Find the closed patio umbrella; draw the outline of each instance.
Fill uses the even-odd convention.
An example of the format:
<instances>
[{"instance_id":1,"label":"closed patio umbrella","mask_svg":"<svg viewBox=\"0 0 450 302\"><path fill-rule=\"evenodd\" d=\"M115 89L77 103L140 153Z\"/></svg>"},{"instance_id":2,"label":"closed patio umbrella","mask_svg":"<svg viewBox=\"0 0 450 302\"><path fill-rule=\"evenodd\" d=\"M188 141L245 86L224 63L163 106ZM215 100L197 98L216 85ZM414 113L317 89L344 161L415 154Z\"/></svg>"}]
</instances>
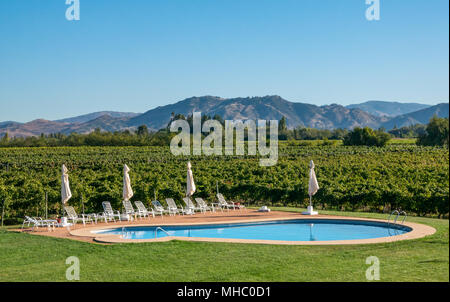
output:
<instances>
[{"instance_id":1,"label":"closed patio umbrella","mask_svg":"<svg viewBox=\"0 0 450 302\"><path fill-rule=\"evenodd\" d=\"M190 162L188 162L187 167L187 185L186 196L188 197L192 196L195 192L196 191L196 187L194 181L193 174L191 168L192 167Z\"/></svg>"},{"instance_id":2,"label":"closed patio umbrella","mask_svg":"<svg viewBox=\"0 0 450 302\"><path fill-rule=\"evenodd\" d=\"M68 170L64 164L62 166L62 175L61 192L61 196L63 205L65 205L67 202L72 196L72 194L70 188L69 181Z\"/></svg>"},{"instance_id":3,"label":"closed patio umbrella","mask_svg":"<svg viewBox=\"0 0 450 302\"><path fill-rule=\"evenodd\" d=\"M131 183L129 175L129 171L130 171L129 167L125 164L124 166L123 177L123 200L128 201L130 200L133 195L133 192L131 187Z\"/></svg>"},{"instance_id":4,"label":"closed patio umbrella","mask_svg":"<svg viewBox=\"0 0 450 302\"><path fill-rule=\"evenodd\" d=\"M318 191L319 187L314 169L315 166L313 160L311 160L309 166L310 170L309 175L309 179L308 192L310 199L310 204L308 207L306 212L303 212L303 214L308 215L316 215L319 213L315 211L313 211L312 200L312 196Z\"/></svg>"}]
</instances>

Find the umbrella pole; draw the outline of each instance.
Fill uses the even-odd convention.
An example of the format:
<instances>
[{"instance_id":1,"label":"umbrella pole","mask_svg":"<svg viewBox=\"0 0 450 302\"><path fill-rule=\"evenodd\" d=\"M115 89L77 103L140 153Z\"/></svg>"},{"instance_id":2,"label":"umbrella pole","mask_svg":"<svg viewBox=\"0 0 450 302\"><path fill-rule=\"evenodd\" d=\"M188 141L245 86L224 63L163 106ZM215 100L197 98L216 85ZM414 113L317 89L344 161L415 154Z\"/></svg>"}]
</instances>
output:
<instances>
[{"instance_id":1,"label":"umbrella pole","mask_svg":"<svg viewBox=\"0 0 450 302\"><path fill-rule=\"evenodd\" d=\"M81 195L82 209L84 215L85 213L84 206L84 202L83 195Z\"/></svg>"},{"instance_id":2,"label":"umbrella pole","mask_svg":"<svg viewBox=\"0 0 450 302\"><path fill-rule=\"evenodd\" d=\"M46 210L46 214L45 216L47 220L48 218L48 194L49 193L45 192L45 198L46 204L45 208Z\"/></svg>"},{"instance_id":3,"label":"umbrella pole","mask_svg":"<svg viewBox=\"0 0 450 302\"><path fill-rule=\"evenodd\" d=\"M312 207L312 195L310 195L310 207Z\"/></svg>"},{"instance_id":4,"label":"umbrella pole","mask_svg":"<svg viewBox=\"0 0 450 302\"><path fill-rule=\"evenodd\" d=\"M2 212L1 219L1 227L3 227L4 223L4 213L6 200L3 200Z\"/></svg>"}]
</instances>

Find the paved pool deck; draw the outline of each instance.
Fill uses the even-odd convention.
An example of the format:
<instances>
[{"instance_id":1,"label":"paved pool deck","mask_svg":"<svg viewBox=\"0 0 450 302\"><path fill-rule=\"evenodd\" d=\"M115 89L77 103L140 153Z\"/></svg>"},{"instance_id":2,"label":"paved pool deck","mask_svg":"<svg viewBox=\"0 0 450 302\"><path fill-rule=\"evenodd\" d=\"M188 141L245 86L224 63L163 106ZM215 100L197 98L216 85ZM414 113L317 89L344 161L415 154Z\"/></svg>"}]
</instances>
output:
<instances>
[{"instance_id":1,"label":"paved pool deck","mask_svg":"<svg viewBox=\"0 0 450 302\"><path fill-rule=\"evenodd\" d=\"M429 226L421 224L406 222L402 225L412 228L410 232L396 236L367 239L355 240L313 241L295 241L261 240L229 239L223 238L202 238L169 236L155 239L122 239L120 235L102 234L93 233L96 231L125 226L171 226L194 225L259 222L278 220L307 219L328 219L351 220L382 222L388 222L385 220L326 215L318 215L310 216L299 213L279 211L263 212L259 212L253 209L242 209L211 213L197 213L194 215L182 215L170 216L166 215L147 218L138 218L133 221L101 222L84 226L81 223L69 228L57 228L53 231L46 228L41 228L32 232L28 228L22 231L34 234L62 238L67 238L80 241L103 244L126 243L161 242L173 240L239 243L270 244L293 245L327 245L358 244L381 243L421 238L436 233L435 229Z\"/></svg>"}]
</instances>

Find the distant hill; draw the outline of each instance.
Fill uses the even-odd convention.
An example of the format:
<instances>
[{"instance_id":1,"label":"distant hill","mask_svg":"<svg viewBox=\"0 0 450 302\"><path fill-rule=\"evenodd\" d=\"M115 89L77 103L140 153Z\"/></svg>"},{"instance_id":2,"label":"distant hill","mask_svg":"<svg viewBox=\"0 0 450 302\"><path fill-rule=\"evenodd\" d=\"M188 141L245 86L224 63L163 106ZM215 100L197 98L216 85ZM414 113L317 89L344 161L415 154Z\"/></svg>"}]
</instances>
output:
<instances>
[{"instance_id":1,"label":"distant hill","mask_svg":"<svg viewBox=\"0 0 450 302\"><path fill-rule=\"evenodd\" d=\"M276 119L281 119L284 115L287 120L287 124L289 128L300 126L316 128L351 128L357 126L376 126L386 119L373 116L359 109L350 109L336 104L324 106L318 106L305 103L298 103L290 102L278 96L253 97L224 99L219 97L207 96L203 97L194 97L186 99L177 103L156 108L148 111L143 114L130 119L130 125L135 126L143 124L147 125L151 129L159 129L166 126L170 122L171 112L187 115L195 111L200 111L204 114L212 116L218 114L225 119L263 119L267 120Z\"/></svg>"},{"instance_id":2,"label":"distant hill","mask_svg":"<svg viewBox=\"0 0 450 302\"><path fill-rule=\"evenodd\" d=\"M431 105L422 104L418 103L402 103L398 102L378 101L368 101L363 103L357 104L352 104L345 107L352 109L353 108L357 108L376 116L381 116L392 117L402 115L423 109L431 107Z\"/></svg>"},{"instance_id":3,"label":"distant hill","mask_svg":"<svg viewBox=\"0 0 450 302\"><path fill-rule=\"evenodd\" d=\"M13 126L23 124L18 122L12 121L3 121L5 122L0 122L0 127L11 127Z\"/></svg>"},{"instance_id":4,"label":"distant hill","mask_svg":"<svg viewBox=\"0 0 450 302\"><path fill-rule=\"evenodd\" d=\"M16 136L20 137L33 136L38 136L42 133L46 134L57 133L69 134L74 132L81 133L87 133L91 132L97 128L99 128L103 131L116 131L129 129L127 122L130 118L140 114L136 113L107 111L101 111L79 116L53 121L42 119L33 120L33 121L25 123L11 122L13 121L4 122L0 122L0 136L7 132L12 137Z\"/></svg>"},{"instance_id":5,"label":"distant hill","mask_svg":"<svg viewBox=\"0 0 450 302\"><path fill-rule=\"evenodd\" d=\"M55 122L42 119L38 119L30 122L21 124L22 123L16 123L0 126L0 136L6 132L8 132L9 137L19 136L17 137L34 136L38 136L42 133L46 134L62 132L64 128L68 127L71 124L65 123Z\"/></svg>"},{"instance_id":6,"label":"distant hill","mask_svg":"<svg viewBox=\"0 0 450 302\"><path fill-rule=\"evenodd\" d=\"M139 115L140 113L125 112L107 111L99 111L101 112L96 112L78 116L57 120L54 121L56 122L71 123L86 123L86 122L94 120L102 116L108 115L108 116L116 118L130 118Z\"/></svg>"},{"instance_id":7,"label":"distant hill","mask_svg":"<svg viewBox=\"0 0 450 302\"><path fill-rule=\"evenodd\" d=\"M102 131L107 131L111 132L124 130L129 129L133 130L135 128L128 125L129 118L123 117L114 117L107 114L104 115L100 116L95 119L82 123L71 124L70 127L63 129L62 133L68 134L73 132L82 133L87 133L91 132L97 128L98 128Z\"/></svg>"},{"instance_id":8,"label":"distant hill","mask_svg":"<svg viewBox=\"0 0 450 302\"><path fill-rule=\"evenodd\" d=\"M151 130L158 130L166 126L170 122L171 114L172 113L188 115L194 111L201 111L203 114L208 112L225 100L219 97L207 96L202 97L193 97L180 101L176 103L157 107L130 119L128 123L131 126L147 125Z\"/></svg>"},{"instance_id":9,"label":"distant hill","mask_svg":"<svg viewBox=\"0 0 450 302\"><path fill-rule=\"evenodd\" d=\"M306 103L290 102L278 96L235 98L226 99L214 96L204 96L202 97L191 97L173 104L158 107L141 114L104 111L55 121L51 121L40 119L27 123L5 122L0 123L0 135L8 132L10 136L37 136L41 134L58 133L88 133L98 128L104 131L121 131L126 129L133 130L144 123L151 130L158 130L165 127L170 121L172 113L188 115L195 111L199 111L203 114L213 116L218 113L222 118L231 120L242 119L258 119L269 120L274 119L279 120L284 116L287 120L287 128L293 128L297 126L323 129L350 128L367 126L374 128L385 127L388 131L395 126L400 127L419 123L426 124L434 114L440 117L448 117L449 107L448 102L393 117L389 117L384 114L375 115L357 107L349 106L345 107L337 104L318 106ZM385 108L392 108L392 110L412 110L393 102L382 102ZM373 104L373 100L362 104ZM423 107L428 105L415 104Z\"/></svg>"},{"instance_id":10,"label":"distant hill","mask_svg":"<svg viewBox=\"0 0 450 302\"><path fill-rule=\"evenodd\" d=\"M449 103L443 103L410 113L398 116L391 119L381 124L381 126L389 130L395 127L400 128L404 126L408 126L416 124L427 124L431 118L435 115L442 118L449 117Z\"/></svg>"}]
</instances>

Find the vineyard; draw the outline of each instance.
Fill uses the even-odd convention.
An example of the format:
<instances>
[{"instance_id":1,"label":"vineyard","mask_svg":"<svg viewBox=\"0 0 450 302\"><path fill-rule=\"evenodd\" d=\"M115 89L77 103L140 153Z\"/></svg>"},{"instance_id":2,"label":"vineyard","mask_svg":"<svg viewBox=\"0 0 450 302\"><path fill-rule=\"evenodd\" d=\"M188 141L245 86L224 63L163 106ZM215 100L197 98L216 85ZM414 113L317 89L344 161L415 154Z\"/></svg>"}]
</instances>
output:
<instances>
[{"instance_id":1,"label":"vineyard","mask_svg":"<svg viewBox=\"0 0 450 302\"><path fill-rule=\"evenodd\" d=\"M4 208L5 223L17 223L27 214L44 217L46 204L50 215L61 214L60 192L61 164L67 164L73 198L68 202L80 212L98 212L102 211L101 202L107 200L117 209L121 209L122 177L123 164L127 164L131 170L130 174L134 195L133 200L140 200L149 205L155 194L160 201L170 196L180 203L186 188L186 160L191 160L197 188L195 196L202 197L210 202L214 199L217 184L220 192L230 199L243 202L248 205L265 204L269 205L304 206L308 203L308 164L311 159L315 162L318 181L321 188L313 198L314 204L318 209L357 210L380 212L400 207L410 213L448 217L449 207L449 152L447 148L418 146L411 144L391 144L385 147L344 146L338 144L296 145L280 144L278 164L272 167L260 167L258 156L173 156L168 147L88 147L0 148L0 201Z\"/></svg>"}]
</instances>

